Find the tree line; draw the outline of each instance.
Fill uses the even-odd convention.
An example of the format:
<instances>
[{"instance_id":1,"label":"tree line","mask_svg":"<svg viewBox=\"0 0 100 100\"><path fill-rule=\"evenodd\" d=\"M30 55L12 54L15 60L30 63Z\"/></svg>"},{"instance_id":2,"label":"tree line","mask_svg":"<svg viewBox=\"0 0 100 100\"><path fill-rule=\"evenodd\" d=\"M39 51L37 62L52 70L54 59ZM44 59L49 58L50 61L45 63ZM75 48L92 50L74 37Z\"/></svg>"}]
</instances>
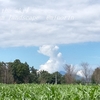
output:
<instances>
[{"instance_id":1,"label":"tree line","mask_svg":"<svg viewBox=\"0 0 100 100\"><path fill-rule=\"evenodd\" d=\"M44 71L38 71L38 70L33 67L35 66L30 67L27 63L28 62L23 63L18 59L17 58L14 62L10 62L4 63L6 62L0 62L0 83L12 84L29 83L43 84L47 83L52 84L73 84L80 83L84 84L87 83L91 83L100 84L100 67L97 67L94 71L90 68L88 63L82 63L81 65L82 69L82 73L84 77L81 77L77 75L77 71L75 71L75 66L70 65L66 64L65 64L64 68L66 73L63 75L59 72L55 72L51 74L51 73L48 72L43 70Z\"/></svg>"}]
</instances>

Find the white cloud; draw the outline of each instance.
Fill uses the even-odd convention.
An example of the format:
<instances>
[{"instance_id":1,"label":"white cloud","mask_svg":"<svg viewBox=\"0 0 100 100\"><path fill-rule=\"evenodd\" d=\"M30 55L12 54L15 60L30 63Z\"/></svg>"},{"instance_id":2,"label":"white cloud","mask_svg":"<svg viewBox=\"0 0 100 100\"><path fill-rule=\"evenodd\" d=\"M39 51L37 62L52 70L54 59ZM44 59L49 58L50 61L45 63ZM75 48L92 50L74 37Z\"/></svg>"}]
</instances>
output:
<instances>
[{"instance_id":1,"label":"white cloud","mask_svg":"<svg viewBox=\"0 0 100 100\"><path fill-rule=\"evenodd\" d=\"M40 46L46 44L54 45L59 44L79 43L80 42L100 42L100 9L100 1L88 0L71 0L73 1L67 0L57 0L59 1L51 0L49 1L45 0L41 1L33 0L26 1L20 0L14 1L10 0L6 1L4 0L0 0L1 7L0 8L0 34L0 47L22 46Z\"/></svg>"},{"instance_id":2,"label":"white cloud","mask_svg":"<svg viewBox=\"0 0 100 100\"><path fill-rule=\"evenodd\" d=\"M40 64L40 69L38 70L45 70L51 73L55 72L56 71L61 71L65 69L63 69L64 63L64 59L63 61L62 54L59 52L58 51L59 47L58 46L48 45L44 45L40 47L38 51L40 53L49 57L49 59L45 64L41 65Z\"/></svg>"},{"instance_id":3,"label":"white cloud","mask_svg":"<svg viewBox=\"0 0 100 100\"><path fill-rule=\"evenodd\" d=\"M77 72L77 76L78 75L82 77L85 77L82 70L80 70Z\"/></svg>"}]
</instances>

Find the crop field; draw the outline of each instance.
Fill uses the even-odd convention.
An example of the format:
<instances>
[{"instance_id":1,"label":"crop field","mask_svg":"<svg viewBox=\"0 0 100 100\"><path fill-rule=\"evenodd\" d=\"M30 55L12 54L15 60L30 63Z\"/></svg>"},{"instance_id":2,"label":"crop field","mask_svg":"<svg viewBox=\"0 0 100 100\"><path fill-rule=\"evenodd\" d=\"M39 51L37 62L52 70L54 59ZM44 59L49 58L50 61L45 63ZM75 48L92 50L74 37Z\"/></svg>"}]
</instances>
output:
<instances>
[{"instance_id":1,"label":"crop field","mask_svg":"<svg viewBox=\"0 0 100 100\"><path fill-rule=\"evenodd\" d=\"M41 85L33 84L14 84L12 85L0 84L0 100L100 100L100 86L98 85L92 85L94 86L90 85L51 85L45 84Z\"/></svg>"}]
</instances>

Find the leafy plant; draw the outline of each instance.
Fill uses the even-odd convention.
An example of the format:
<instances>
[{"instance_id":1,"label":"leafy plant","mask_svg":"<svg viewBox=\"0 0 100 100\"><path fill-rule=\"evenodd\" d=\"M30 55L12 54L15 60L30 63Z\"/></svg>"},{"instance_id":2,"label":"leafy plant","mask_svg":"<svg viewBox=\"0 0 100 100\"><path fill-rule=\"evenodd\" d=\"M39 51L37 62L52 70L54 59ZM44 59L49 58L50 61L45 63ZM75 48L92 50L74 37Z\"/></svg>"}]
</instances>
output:
<instances>
[{"instance_id":1,"label":"leafy plant","mask_svg":"<svg viewBox=\"0 0 100 100\"><path fill-rule=\"evenodd\" d=\"M35 84L14 84L10 85L4 84L0 84L0 100L100 100L100 86L98 85L58 85L42 84L41 85Z\"/></svg>"}]
</instances>

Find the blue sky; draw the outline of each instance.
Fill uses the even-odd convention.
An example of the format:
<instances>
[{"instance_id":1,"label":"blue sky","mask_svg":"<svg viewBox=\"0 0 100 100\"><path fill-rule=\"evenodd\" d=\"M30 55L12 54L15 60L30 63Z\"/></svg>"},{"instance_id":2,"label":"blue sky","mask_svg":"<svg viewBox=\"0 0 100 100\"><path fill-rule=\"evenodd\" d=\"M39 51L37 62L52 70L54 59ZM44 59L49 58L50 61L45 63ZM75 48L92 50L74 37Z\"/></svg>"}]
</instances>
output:
<instances>
[{"instance_id":1,"label":"blue sky","mask_svg":"<svg viewBox=\"0 0 100 100\"><path fill-rule=\"evenodd\" d=\"M37 52L38 48L39 47L10 47L8 48L0 48L0 53L1 57L0 55L0 61L4 61L7 62L11 61L12 63L15 59L19 59L21 62L25 63L23 62L26 62L31 66L29 67L33 66L37 68L39 68L39 65L45 62L45 61L49 58L42 55Z\"/></svg>"},{"instance_id":2,"label":"blue sky","mask_svg":"<svg viewBox=\"0 0 100 100\"><path fill-rule=\"evenodd\" d=\"M50 72L53 72L58 70L62 70L62 65L63 67L65 63L73 64L77 66L79 66L81 62L88 62L92 67L99 66L100 56L99 52L100 50L100 0L56 0L49 0L51 1L45 0L27 0L15 0L0 0L0 61L14 61L15 59L19 59L23 62L27 62L30 66L33 66L41 70L46 70Z\"/></svg>"},{"instance_id":3,"label":"blue sky","mask_svg":"<svg viewBox=\"0 0 100 100\"><path fill-rule=\"evenodd\" d=\"M62 57L65 61L65 63L70 64L76 65L80 65L82 62L86 62L90 64L90 67L94 68L99 66L100 64L100 43L98 42L94 42L96 43L92 42L93 43L88 42L89 43L83 43L71 44L63 45L59 45L59 49L58 51L62 53ZM49 58L48 56L41 54L38 52L39 48L40 47L14 47L4 48L0 48L0 61L4 61L7 62L11 61L12 62L16 59L20 59L21 62L27 62L30 66L34 66L37 69L41 68L40 67L40 65L45 64L45 63ZM62 68L63 71L63 66L61 66Z\"/></svg>"},{"instance_id":4,"label":"blue sky","mask_svg":"<svg viewBox=\"0 0 100 100\"><path fill-rule=\"evenodd\" d=\"M63 56L66 60L67 63L71 64L71 63L75 65L76 64L81 64L82 62L86 62L93 66L94 66L98 67L96 66L100 65L100 51L99 53L100 49L100 43L98 42L91 42L93 43L89 42L85 42L87 43L82 43L74 44L64 45L60 47L60 51L62 52Z\"/></svg>"}]
</instances>

